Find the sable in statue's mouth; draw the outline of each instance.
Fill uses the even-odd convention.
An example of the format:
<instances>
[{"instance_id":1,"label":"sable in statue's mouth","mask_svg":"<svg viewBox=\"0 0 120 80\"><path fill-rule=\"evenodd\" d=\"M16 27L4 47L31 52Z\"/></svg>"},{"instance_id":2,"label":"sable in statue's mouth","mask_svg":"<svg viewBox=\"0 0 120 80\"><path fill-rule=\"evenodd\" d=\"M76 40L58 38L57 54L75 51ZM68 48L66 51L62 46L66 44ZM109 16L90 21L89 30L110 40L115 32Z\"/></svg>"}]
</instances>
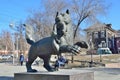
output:
<instances>
[{"instance_id":1,"label":"sable in statue's mouth","mask_svg":"<svg viewBox=\"0 0 120 80\"><path fill-rule=\"evenodd\" d=\"M55 20L56 22L60 22L61 20L57 17Z\"/></svg>"}]
</instances>

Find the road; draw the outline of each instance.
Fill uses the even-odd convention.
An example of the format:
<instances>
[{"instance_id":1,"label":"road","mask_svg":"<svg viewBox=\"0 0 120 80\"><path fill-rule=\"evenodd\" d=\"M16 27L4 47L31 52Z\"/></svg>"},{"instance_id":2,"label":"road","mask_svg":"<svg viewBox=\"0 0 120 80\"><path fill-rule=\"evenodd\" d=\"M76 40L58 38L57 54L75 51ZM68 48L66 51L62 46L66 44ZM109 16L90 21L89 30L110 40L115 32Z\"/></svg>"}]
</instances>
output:
<instances>
[{"instance_id":1,"label":"road","mask_svg":"<svg viewBox=\"0 0 120 80\"><path fill-rule=\"evenodd\" d=\"M94 80L120 80L120 68L75 68L73 69L82 70L93 71L94 73Z\"/></svg>"},{"instance_id":2,"label":"road","mask_svg":"<svg viewBox=\"0 0 120 80\"><path fill-rule=\"evenodd\" d=\"M94 80L120 80L120 68L74 68L72 69L82 70L93 71L94 73ZM2 63L0 63L0 80L13 80L14 76L14 73L25 72L26 72L26 67L24 66L14 65ZM38 66L34 66L32 67L40 71L46 71L42 66L42 65Z\"/></svg>"}]
</instances>

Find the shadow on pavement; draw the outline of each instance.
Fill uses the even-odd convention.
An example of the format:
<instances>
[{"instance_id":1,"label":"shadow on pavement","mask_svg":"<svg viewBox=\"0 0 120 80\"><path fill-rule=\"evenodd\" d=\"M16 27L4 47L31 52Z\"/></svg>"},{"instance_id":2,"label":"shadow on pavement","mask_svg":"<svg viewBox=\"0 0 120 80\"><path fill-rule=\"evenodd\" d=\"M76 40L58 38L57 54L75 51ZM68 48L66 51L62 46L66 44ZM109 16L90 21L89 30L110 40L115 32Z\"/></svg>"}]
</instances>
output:
<instances>
[{"instance_id":1,"label":"shadow on pavement","mask_svg":"<svg viewBox=\"0 0 120 80\"><path fill-rule=\"evenodd\" d=\"M0 76L0 80L13 80L13 77L5 76Z\"/></svg>"}]
</instances>

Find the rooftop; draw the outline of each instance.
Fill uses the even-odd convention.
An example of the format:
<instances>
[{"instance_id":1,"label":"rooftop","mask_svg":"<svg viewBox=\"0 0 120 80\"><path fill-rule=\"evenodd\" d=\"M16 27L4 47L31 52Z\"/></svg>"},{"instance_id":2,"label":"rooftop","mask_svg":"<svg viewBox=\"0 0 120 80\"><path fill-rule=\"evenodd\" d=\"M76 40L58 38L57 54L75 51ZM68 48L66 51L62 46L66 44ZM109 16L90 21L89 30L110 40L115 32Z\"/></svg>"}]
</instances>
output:
<instances>
[{"instance_id":1,"label":"rooftop","mask_svg":"<svg viewBox=\"0 0 120 80\"><path fill-rule=\"evenodd\" d=\"M94 24L86 29L84 29L85 31L94 30L101 30L108 29L114 32L115 32L117 31L112 28L112 24L109 24L101 23L98 22Z\"/></svg>"}]
</instances>

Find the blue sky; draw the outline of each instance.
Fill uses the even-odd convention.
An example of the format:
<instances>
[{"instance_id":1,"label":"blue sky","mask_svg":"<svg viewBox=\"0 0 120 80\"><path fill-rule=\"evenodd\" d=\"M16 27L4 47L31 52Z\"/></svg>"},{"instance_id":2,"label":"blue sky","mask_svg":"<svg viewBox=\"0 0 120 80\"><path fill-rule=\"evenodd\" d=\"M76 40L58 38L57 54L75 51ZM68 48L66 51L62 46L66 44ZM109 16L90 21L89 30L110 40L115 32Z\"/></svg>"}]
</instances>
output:
<instances>
[{"instance_id":1,"label":"blue sky","mask_svg":"<svg viewBox=\"0 0 120 80\"><path fill-rule=\"evenodd\" d=\"M12 23L16 23L20 21L25 21L25 20L30 13L29 11L31 10L38 9L39 9L41 5L41 1L40 3L41 0L0 0L0 31L5 30L10 30L9 24Z\"/></svg>"},{"instance_id":2,"label":"blue sky","mask_svg":"<svg viewBox=\"0 0 120 80\"><path fill-rule=\"evenodd\" d=\"M120 0L106 0L107 3L111 4L108 11L107 15L105 17L101 17L102 19L100 20L104 23L111 23L112 24L112 28L116 30L120 30Z\"/></svg>"},{"instance_id":3,"label":"blue sky","mask_svg":"<svg viewBox=\"0 0 120 80\"><path fill-rule=\"evenodd\" d=\"M29 10L39 9L42 4L41 5L41 0L0 0L0 33L3 30L10 30L9 25L11 22L16 23L20 21L25 21L25 20L30 13L29 14ZM108 11L108 15L107 13L106 17L101 17L100 20L104 23L110 23L112 24L112 28L116 30L120 29L120 8L119 10L120 6L120 0L106 0L106 4L111 3L111 5Z\"/></svg>"}]
</instances>

